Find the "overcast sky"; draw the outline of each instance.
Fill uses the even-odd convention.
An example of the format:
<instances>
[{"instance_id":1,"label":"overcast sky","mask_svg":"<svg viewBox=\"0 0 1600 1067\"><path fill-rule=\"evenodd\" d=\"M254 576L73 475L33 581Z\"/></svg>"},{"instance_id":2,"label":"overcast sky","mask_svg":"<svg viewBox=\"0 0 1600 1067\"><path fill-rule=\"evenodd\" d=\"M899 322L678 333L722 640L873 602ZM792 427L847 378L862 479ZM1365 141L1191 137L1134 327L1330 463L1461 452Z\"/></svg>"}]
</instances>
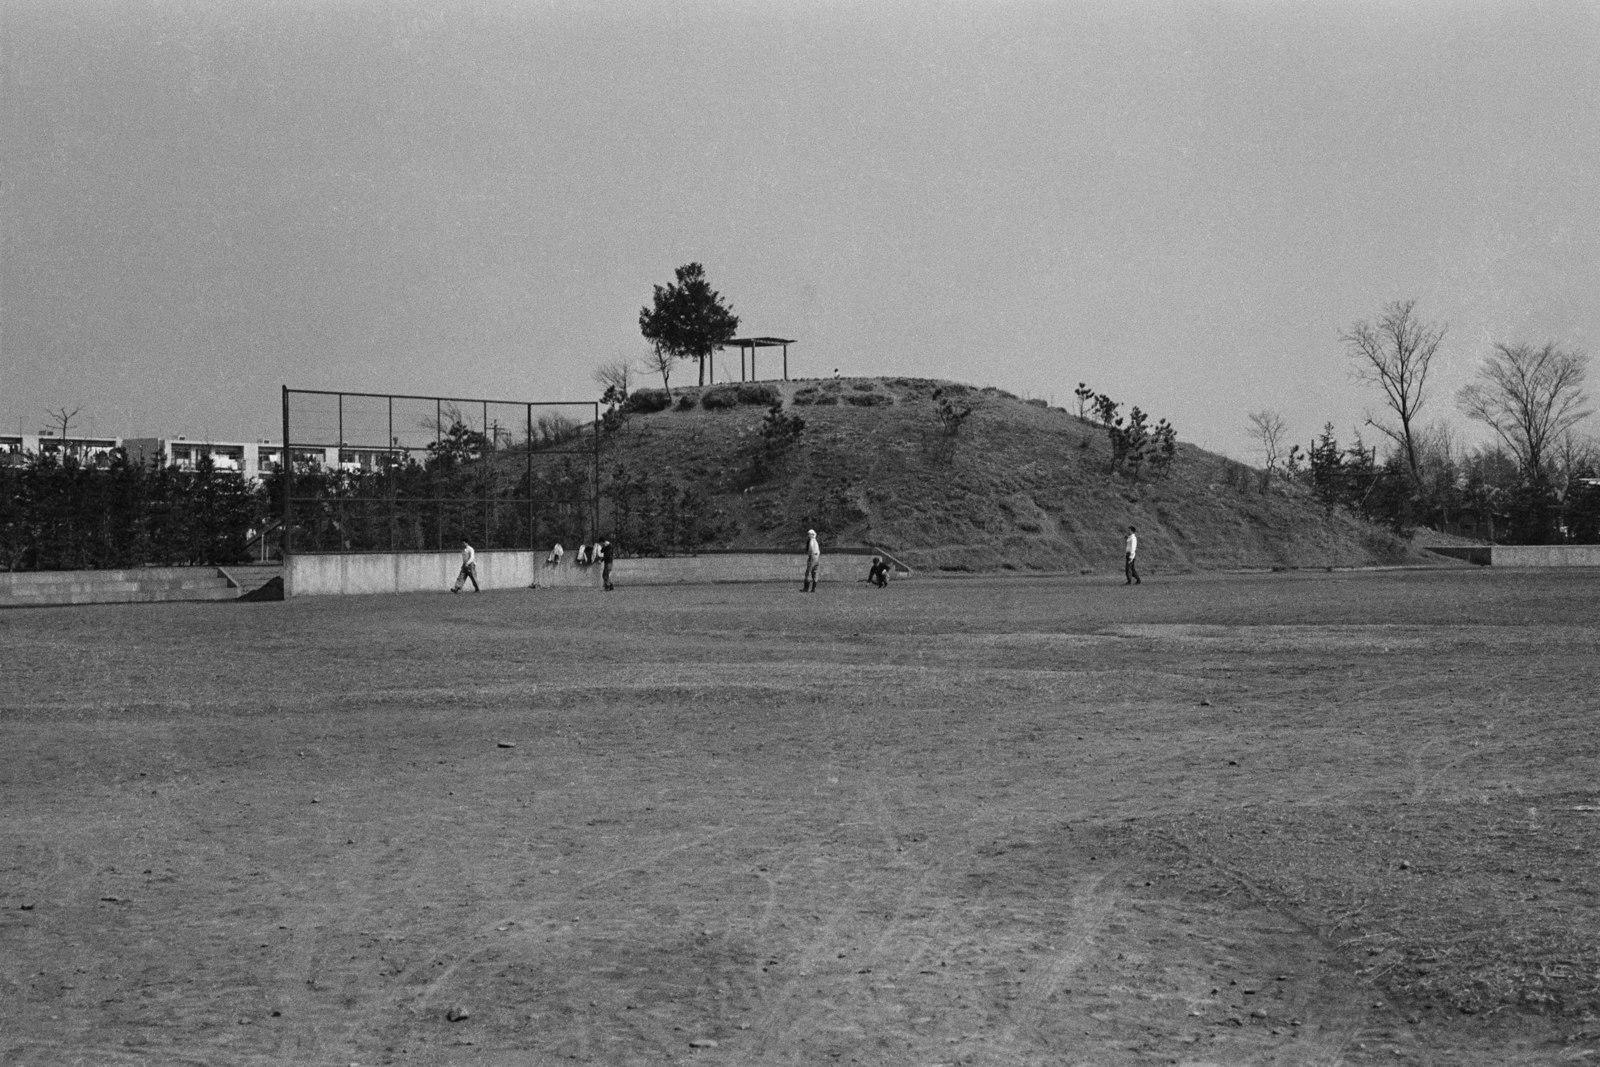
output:
<instances>
[{"instance_id":1,"label":"overcast sky","mask_svg":"<svg viewBox=\"0 0 1600 1067\"><path fill-rule=\"evenodd\" d=\"M1344 440L1382 400L1354 381L1338 335L1393 300L1416 299L1418 315L1450 326L1423 417L1462 423L1451 398L1495 341L1551 341L1593 352L1600 334L1600 2L1098 2L500 2L0 0L4 60L0 430L34 432L63 406L104 435L277 436L280 386L518 399L594 399L598 364L643 354L637 313L678 265L697 260L751 333L792 337L791 375L911 375L993 385L1068 407L1079 380L1174 423L1182 439L1248 459L1247 412L1277 409L1301 443L1331 420Z\"/></svg>"}]
</instances>

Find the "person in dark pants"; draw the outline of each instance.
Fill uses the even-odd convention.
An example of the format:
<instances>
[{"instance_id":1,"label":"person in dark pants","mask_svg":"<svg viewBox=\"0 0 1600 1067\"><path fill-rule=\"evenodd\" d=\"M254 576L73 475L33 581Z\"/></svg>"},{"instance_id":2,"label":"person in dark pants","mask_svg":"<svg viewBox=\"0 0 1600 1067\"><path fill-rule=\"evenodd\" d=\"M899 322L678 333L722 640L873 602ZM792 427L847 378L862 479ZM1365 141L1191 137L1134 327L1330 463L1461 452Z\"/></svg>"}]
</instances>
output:
<instances>
[{"instance_id":1,"label":"person in dark pants","mask_svg":"<svg viewBox=\"0 0 1600 1067\"><path fill-rule=\"evenodd\" d=\"M1125 584L1142 584L1136 568L1136 559L1138 547L1138 540L1135 526L1130 525L1125 543Z\"/></svg>"},{"instance_id":2,"label":"person in dark pants","mask_svg":"<svg viewBox=\"0 0 1600 1067\"><path fill-rule=\"evenodd\" d=\"M604 590L609 591L614 589L611 579L612 569L615 556L615 549L611 541L607 540L602 541L600 548L600 557L603 563L602 577Z\"/></svg>"},{"instance_id":3,"label":"person in dark pants","mask_svg":"<svg viewBox=\"0 0 1600 1067\"><path fill-rule=\"evenodd\" d=\"M867 579L868 583L880 588L886 587L888 581L889 569L889 563L880 556L872 557Z\"/></svg>"},{"instance_id":4,"label":"person in dark pants","mask_svg":"<svg viewBox=\"0 0 1600 1067\"><path fill-rule=\"evenodd\" d=\"M469 579L476 593L481 591L478 584L475 560L475 550L469 543L462 540L462 562L460 570L452 589L452 593L459 593Z\"/></svg>"}]
</instances>

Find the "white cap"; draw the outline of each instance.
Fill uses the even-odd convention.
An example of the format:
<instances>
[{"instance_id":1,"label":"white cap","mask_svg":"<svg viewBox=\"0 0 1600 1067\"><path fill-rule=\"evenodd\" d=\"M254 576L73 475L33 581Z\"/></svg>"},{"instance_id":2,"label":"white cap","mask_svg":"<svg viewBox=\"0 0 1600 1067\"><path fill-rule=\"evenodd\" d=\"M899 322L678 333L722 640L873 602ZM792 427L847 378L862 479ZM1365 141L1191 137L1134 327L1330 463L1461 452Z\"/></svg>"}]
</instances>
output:
<instances>
[{"instance_id":1,"label":"white cap","mask_svg":"<svg viewBox=\"0 0 1600 1067\"><path fill-rule=\"evenodd\" d=\"M816 537L816 532L813 528L807 531L809 537Z\"/></svg>"}]
</instances>

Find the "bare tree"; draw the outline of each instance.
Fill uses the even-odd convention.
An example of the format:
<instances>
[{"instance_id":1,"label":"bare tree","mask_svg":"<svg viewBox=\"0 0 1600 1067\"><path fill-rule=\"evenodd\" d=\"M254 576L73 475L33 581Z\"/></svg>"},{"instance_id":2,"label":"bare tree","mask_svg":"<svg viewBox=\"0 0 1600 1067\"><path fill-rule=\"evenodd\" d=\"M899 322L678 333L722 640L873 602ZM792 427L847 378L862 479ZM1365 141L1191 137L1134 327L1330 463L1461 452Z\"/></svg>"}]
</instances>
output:
<instances>
[{"instance_id":1,"label":"bare tree","mask_svg":"<svg viewBox=\"0 0 1600 1067\"><path fill-rule=\"evenodd\" d=\"M1592 410L1585 406L1583 387L1587 371L1587 354L1565 350L1549 342L1539 349L1527 344L1497 344L1478 371L1477 380L1463 387L1457 394L1458 404L1468 417L1489 425L1515 456L1526 477L1535 484L1544 484L1553 447Z\"/></svg>"},{"instance_id":2,"label":"bare tree","mask_svg":"<svg viewBox=\"0 0 1600 1067\"><path fill-rule=\"evenodd\" d=\"M52 422L60 427L60 435L63 441L68 437L70 424L82 408L74 408L70 412L63 408L47 412Z\"/></svg>"},{"instance_id":3,"label":"bare tree","mask_svg":"<svg viewBox=\"0 0 1600 1067\"><path fill-rule=\"evenodd\" d=\"M1377 322L1358 322L1341 337L1360 380L1379 386L1399 425L1387 425L1368 416L1367 422L1390 438L1398 447L1415 486L1421 484L1421 474L1418 442L1415 433L1415 424L1426 397L1425 388L1430 366L1446 334L1447 326L1424 323L1414 316L1415 300L1386 304Z\"/></svg>"},{"instance_id":4,"label":"bare tree","mask_svg":"<svg viewBox=\"0 0 1600 1067\"><path fill-rule=\"evenodd\" d=\"M625 400L630 391L632 375L635 369L633 362L627 359L618 359L603 364L594 371L593 379L601 388L603 392L612 393Z\"/></svg>"},{"instance_id":5,"label":"bare tree","mask_svg":"<svg viewBox=\"0 0 1600 1067\"><path fill-rule=\"evenodd\" d=\"M671 396L669 379L671 370L677 355L663 343L657 342L652 345L649 353L644 358L644 365L647 370L660 373L663 380L663 385L670 401Z\"/></svg>"},{"instance_id":6,"label":"bare tree","mask_svg":"<svg viewBox=\"0 0 1600 1067\"><path fill-rule=\"evenodd\" d=\"M581 429L580 423L569 416L557 413L539 415L534 426L534 438L539 444L548 445L560 444L577 436Z\"/></svg>"},{"instance_id":7,"label":"bare tree","mask_svg":"<svg viewBox=\"0 0 1600 1067\"><path fill-rule=\"evenodd\" d=\"M82 408L74 408L69 412L65 407L47 412L52 422L60 427L60 446L62 456L73 455L75 451L68 442L70 424Z\"/></svg>"},{"instance_id":8,"label":"bare tree","mask_svg":"<svg viewBox=\"0 0 1600 1067\"><path fill-rule=\"evenodd\" d=\"M1556 464L1561 475L1569 481L1575 477L1594 477L1600 470L1600 439L1592 435L1582 435L1570 430L1560 436L1553 450Z\"/></svg>"},{"instance_id":9,"label":"bare tree","mask_svg":"<svg viewBox=\"0 0 1600 1067\"><path fill-rule=\"evenodd\" d=\"M1446 420L1437 420L1420 429L1416 437L1420 465L1425 474L1436 468L1454 468L1464 451L1455 430Z\"/></svg>"},{"instance_id":10,"label":"bare tree","mask_svg":"<svg viewBox=\"0 0 1600 1067\"><path fill-rule=\"evenodd\" d=\"M458 403L450 401L441 401L432 416L420 416L416 419L415 428L434 433L436 437L444 435L454 426L468 426L468 416Z\"/></svg>"},{"instance_id":11,"label":"bare tree","mask_svg":"<svg viewBox=\"0 0 1600 1067\"><path fill-rule=\"evenodd\" d=\"M1464 451L1455 429L1446 420L1436 420L1421 428L1416 435L1419 466L1421 499L1429 513L1437 516L1438 521L1448 525L1452 520L1452 510L1456 505L1458 497L1455 491L1461 479Z\"/></svg>"},{"instance_id":12,"label":"bare tree","mask_svg":"<svg viewBox=\"0 0 1600 1067\"><path fill-rule=\"evenodd\" d=\"M1260 446L1264 457L1264 468L1261 491L1266 492L1271 477L1284 455L1284 449L1288 436L1287 425L1281 414L1272 410L1264 410L1248 414L1247 435Z\"/></svg>"}]
</instances>

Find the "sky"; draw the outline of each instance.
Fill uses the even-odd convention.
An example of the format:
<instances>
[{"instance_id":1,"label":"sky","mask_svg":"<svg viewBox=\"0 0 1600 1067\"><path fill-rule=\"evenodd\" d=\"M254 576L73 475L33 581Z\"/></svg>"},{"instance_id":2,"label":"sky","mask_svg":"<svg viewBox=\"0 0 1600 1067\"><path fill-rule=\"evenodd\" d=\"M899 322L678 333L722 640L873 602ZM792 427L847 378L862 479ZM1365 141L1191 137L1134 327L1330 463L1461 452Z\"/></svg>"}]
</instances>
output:
<instances>
[{"instance_id":1,"label":"sky","mask_svg":"<svg viewBox=\"0 0 1600 1067\"><path fill-rule=\"evenodd\" d=\"M1548 342L1593 353L1600 341L1600 0L1485 2L871 2L777 0L441 3L367 0L0 0L0 432L34 432L76 408L73 432L243 440L280 436L280 387L528 400L595 400L599 365L645 355L637 315L678 266L699 261L748 334L788 336L791 377L906 375L990 385L1071 408L1079 381L1173 423L1181 440L1249 460L1248 413L1274 410L1303 444L1330 422L1344 442L1384 406L1355 376L1340 335L1401 299L1447 330L1420 417L1478 441L1452 400L1496 343ZM735 350L717 360L718 379L739 374Z\"/></svg>"}]
</instances>

